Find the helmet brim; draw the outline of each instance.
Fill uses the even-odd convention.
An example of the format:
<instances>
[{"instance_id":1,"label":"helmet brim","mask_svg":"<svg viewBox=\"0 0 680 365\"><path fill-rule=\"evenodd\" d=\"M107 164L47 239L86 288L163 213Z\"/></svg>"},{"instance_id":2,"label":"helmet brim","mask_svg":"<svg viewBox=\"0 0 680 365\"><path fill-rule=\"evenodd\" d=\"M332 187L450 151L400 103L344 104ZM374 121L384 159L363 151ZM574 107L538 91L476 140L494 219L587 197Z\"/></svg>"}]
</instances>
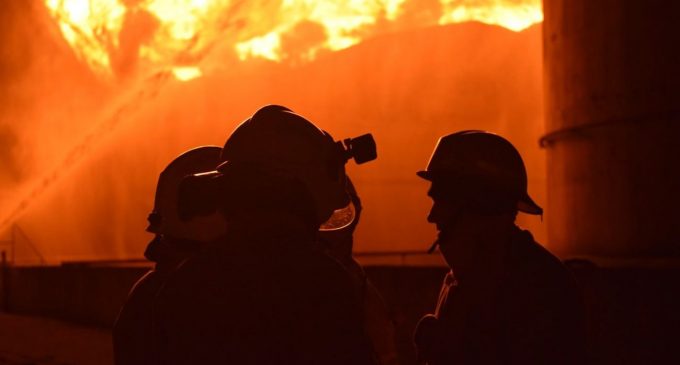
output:
<instances>
[{"instance_id":1,"label":"helmet brim","mask_svg":"<svg viewBox=\"0 0 680 365\"><path fill-rule=\"evenodd\" d=\"M426 180L431 181L432 181L433 177L433 174L429 171L422 170L424 171L420 171L416 172L416 175Z\"/></svg>"},{"instance_id":2,"label":"helmet brim","mask_svg":"<svg viewBox=\"0 0 680 365\"><path fill-rule=\"evenodd\" d=\"M543 209L537 204L534 201L527 193L522 193L519 200L517 204L517 209L521 212L532 215L543 215ZM430 171L423 170L416 172L416 175L424 179L429 181L433 181L437 177L443 177L448 175L444 173L437 173Z\"/></svg>"},{"instance_id":3,"label":"helmet brim","mask_svg":"<svg viewBox=\"0 0 680 365\"><path fill-rule=\"evenodd\" d=\"M524 213L532 215L543 215L543 209L533 201L533 200L528 194L524 193L520 198L517 205L518 210Z\"/></svg>"}]
</instances>

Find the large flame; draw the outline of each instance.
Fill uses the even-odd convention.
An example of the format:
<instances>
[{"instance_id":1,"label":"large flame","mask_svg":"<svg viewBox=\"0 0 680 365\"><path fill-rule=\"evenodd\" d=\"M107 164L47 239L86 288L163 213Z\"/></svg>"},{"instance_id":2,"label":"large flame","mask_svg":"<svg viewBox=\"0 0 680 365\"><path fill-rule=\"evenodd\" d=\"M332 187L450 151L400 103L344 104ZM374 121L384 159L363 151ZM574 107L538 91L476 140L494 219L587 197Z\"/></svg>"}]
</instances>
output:
<instances>
[{"instance_id":1,"label":"large flame","mask_svg":"<svg viewBox=\"0 0 680 365\"><path fill-rule=\"evenodd\" d=\"M519 31L543 20L540 0L325 0L238 1L226 0L46 0L46 6L57 22L65 39L80 58L99 74L113 76L123 76L141 68L157 68L170 70L179 79L187 80L201 75L200 60L216 46L231 48L236 59L262 58L278 62L303 63L314 59L320 52L344 49L380 32L403 29L407 27L477 21L501 26L515 31Z\"/></svg>"}]
</instances>

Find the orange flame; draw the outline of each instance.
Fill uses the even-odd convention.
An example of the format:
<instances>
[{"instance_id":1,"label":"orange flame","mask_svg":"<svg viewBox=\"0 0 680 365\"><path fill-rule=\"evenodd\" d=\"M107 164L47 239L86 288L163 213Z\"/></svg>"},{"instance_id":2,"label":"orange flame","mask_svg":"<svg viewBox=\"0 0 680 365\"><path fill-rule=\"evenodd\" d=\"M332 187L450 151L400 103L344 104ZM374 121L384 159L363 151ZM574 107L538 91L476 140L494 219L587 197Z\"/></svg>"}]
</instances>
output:
<instances>
[{"instance_id":1,"label":"orange flame","mask_svg":"<svg viewBox=\"0 0 680 365\"><path fill-rule=\"evenodd\" d=\"M152 67L169 70L179 79L186 80L202 75L199 63L204 56L219 44L232 48L238 59L262 58L278 62L303 63L314 59L320 52L345 49L381 31L402 29L411 26L423 26L474 21L498 25L518 32L543 19L540 0L433 0L425 2L410 0L324 0L297 0L236 2L231 0L45 0L50 13L57 22L65 39L80 58L99 74L114 76L125 75L141 67ZM427 14L415 22L411 19L414 13Z\"/></svg>"}]
</instances>

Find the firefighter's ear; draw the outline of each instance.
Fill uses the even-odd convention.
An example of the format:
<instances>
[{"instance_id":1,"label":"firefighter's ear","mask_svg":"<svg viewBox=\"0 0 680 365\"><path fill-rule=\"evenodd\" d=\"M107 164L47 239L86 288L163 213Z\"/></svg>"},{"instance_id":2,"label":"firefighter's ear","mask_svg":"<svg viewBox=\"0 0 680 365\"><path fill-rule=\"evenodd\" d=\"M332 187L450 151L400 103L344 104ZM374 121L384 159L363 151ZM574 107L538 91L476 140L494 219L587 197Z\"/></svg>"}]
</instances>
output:
<instances>
[{"instance_id":1,"label":"firefighter's ear","mask_svg":"<svg viewBox=\"0 0 680 365\"><path fill-rule=\"evenodd\" d=\"M217 209L215 197L217 193L215 177L198 174L185 176L181 181L178 192L178 215L181 220L186 221L198 216L206 216L215 213Z\"/></svg>"}]
</instances>

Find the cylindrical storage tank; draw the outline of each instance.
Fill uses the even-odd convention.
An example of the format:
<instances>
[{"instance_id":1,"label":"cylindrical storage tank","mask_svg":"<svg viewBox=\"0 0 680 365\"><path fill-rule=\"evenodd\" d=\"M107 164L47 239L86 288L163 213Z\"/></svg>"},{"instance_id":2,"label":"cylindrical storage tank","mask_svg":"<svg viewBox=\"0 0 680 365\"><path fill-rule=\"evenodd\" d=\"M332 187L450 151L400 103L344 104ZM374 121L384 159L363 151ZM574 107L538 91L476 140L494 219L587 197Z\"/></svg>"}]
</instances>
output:
<instances>
[{"instance_id":1,"label":"cylindrical storage tank","mask_svg":"<svg viewBox=\"0 0 680 365\"><path fill-rule=\"evenodd\" d=\"M680 1L647 0L544 0L544 51L547 133L541 142L547 150L548 166L548 210L546 215L550 248L563 256L582 256L624 258L680 257Z\"/></svg>"}]
</instances>

